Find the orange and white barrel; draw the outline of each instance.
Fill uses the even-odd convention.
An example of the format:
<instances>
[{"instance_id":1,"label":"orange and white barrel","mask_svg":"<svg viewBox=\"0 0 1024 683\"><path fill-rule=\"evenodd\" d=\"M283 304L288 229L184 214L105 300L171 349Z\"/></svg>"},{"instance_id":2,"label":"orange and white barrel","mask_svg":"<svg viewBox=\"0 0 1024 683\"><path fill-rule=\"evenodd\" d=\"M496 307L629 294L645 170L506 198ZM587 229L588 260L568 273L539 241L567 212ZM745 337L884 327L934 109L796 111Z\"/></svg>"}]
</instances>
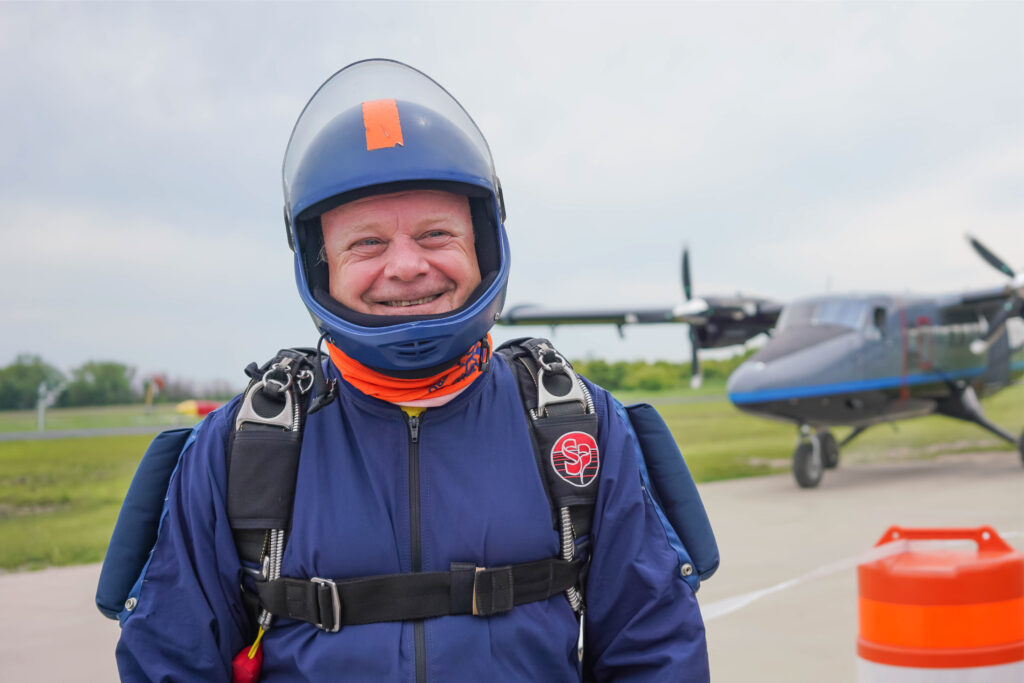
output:
<instances>
[{"instance_id":1,"label":"orange and white barrel","mask_svg":"<svg viewBox=\"0 0 1024 683\"><path fill-rule=\"evenodd\" d=\"M1019 683L1024 681L1024 554L1012 548L990 527L963 529L908 529L892 526L875 546L908 540L906 550L858 565L859 602L858 670L860 683ZM976 548L928 545L914 542L974 540Z\"/></svg>"}]
</instances>

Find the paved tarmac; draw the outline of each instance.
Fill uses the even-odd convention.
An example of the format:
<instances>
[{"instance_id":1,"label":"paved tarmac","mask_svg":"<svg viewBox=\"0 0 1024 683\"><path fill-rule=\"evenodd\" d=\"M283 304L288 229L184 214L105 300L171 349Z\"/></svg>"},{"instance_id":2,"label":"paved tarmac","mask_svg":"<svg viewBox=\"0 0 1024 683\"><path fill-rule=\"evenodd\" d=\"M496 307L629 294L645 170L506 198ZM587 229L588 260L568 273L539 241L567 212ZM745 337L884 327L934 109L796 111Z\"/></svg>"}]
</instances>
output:
<instances>
[{"instance_id":1,"label":"paved tarmac","mask_svg":"<svg viewBox=\"0 0 1024 683\"><path fill-rule=\"evenodd\" d=\"M798 490L789 475L706 484L699 486L718 536L723 563L717 574L699 590L699 597L706 613L712 676L717 683L856 681L857 592L855 558L869 550L890 525L934 527L991 525L1018 549L1024 549L1024 469L1016 452L941 457L931 461L843 465L827 473L819 490ZM101 617L93 603L98 564L0 576L0 681L116 681L113 653L118 631L117 624ZM776 586L776 590L736 610L725 614L729 599ZM778 584L805 577L783 588Z\"/></svg>"}]
</instances>

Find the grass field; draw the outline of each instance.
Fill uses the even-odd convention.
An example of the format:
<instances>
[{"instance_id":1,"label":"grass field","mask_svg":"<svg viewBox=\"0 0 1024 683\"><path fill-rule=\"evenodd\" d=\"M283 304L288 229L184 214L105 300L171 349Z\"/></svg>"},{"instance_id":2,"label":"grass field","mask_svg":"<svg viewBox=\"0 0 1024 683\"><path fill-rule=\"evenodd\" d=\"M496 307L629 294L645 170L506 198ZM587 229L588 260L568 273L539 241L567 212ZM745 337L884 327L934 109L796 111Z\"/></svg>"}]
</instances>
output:
<instances>
[{"instance_id":1,"label":"grass field","mask_svg":"<svg viewBox=\"0 0 1024 683\"><path fill-rule=\"evenodd\" d=\"M123 497L139 459L152 437L147 436L128 436L40 441L0 442L0 567L7 569L73 564L99 561L102 557Z\"/></svg>"},{"instance_id":2,"label":"grass field","mask_svg":"<svg viewBox=\"0 0 1024 683\"><path fill-rule=\"evenodd\" d=\"M45 430L58 430L137 426L170 426L194 424L194 418L176 413L174 404L158 404L148 412L142 404L80 408L51 408L46 413ZM37 415L34 411L0 411L0 432L23 432L37 430Z\"/></svg>"},{"instance_id":3,"label":"grass field","mask_svg":"<svg viewBox=\"0 0 1024 683\"><path fill-rule=\"evenodd\" d=\"M716 401L698 400L683 404L675 394L648 397L656 406L673 432L691 470L699 482L788 471L797 434L795 426L748 416L736 409L723 397ZM851 462L898 458L928 458L944 453L1015 450L1010 445L975 425L938 416L929 416L872 427L843 450L841 462ZM985 413L992 421L1019 436L1024 425L1024 382L1000 393L984 402ZM844 439L850 430L843 428L835 430L836 439ZM619 399L628 402L639 397L623 394Z\"/></svg>"},{"instance_id":4,"label":"grass field","mask_svg":"<svg viewBox=\"0 0 1024 683\"><path fill-rule=\"evenodd\" d=\"M120 505L141 455L151 439L147 435L37 441L0 442L0 569L26 569L93 562L101 560ZM625 403L645 399L656 404L675 435L697 481L707 481L787 471L796 436L794 427L748 416L733 408L724 397L708 393L694 396L679 391L644 397L635 394L619 396ZM1012 449L974 425L934 416L871 428L843 451L842 462L898 458L928 458L943 453ZM1024 383L984 401L986 412L993 421L1018 435L1024 426ZM150 419L137 407L68 411L64 416L68 428L90 426L120 426L140 423L131 420ZM18 424L10 415L0 414L0 425ZM847 430L837 430L836 437L843 438Z\"/></svg>"}]
</instances>

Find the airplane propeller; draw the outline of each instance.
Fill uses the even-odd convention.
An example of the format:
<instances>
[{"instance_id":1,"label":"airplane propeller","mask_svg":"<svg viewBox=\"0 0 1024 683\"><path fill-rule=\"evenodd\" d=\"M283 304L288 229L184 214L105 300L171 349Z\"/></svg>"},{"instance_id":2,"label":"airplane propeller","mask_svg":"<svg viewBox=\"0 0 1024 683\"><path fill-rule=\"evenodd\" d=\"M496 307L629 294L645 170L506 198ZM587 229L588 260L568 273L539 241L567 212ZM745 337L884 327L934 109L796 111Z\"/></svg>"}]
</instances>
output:
<instances>
[{"instance_id":1,"label":"airplane propeller","mask_svg":"<svg viewBox=\"0 0 1024 683\"><path fill-rule=\"evenodd\" d=\"M690 385L693 390L702 386L703 376L698 353L700 346L699 338L692 323L688 327L688 333L691 346L691 376ZM695 303L692 297L692 289L688 253L688 246L684 246L682 258L682 282L685 301L689 304ZM707 306L703 300L698 300L705 310Z\"/></svg>"},{"instance_id":2,"label":"airplane propeller","mask_svg":"<svg viewBox=\"0 0 1024 683\"><path fill-rule=\"evenodd\" d=\"M690 385L692 389L697 389L701 387L703 379L703 375L698 353L700 346L699 340L695 330L691 324L689 327L689 337L691 344L691 376Z\"/></svg>"},{"instance_id":3,"label":"airplane propeller","mask_svg":"<svg viewBox=\"0 0 1024 683\"><path fill-rule=\"evenodd\" d=\"M991 265L1004 274L1013 278L1015 274L1012 268L1011 268L997 256L989 250L976 239L968 235L968 240L972 246L981 257Z\"/></svg>"},{"instance_id":4,"label":"airplane propeller","mask_svg":"<svg viewBox=\"0 0 1024 683\"><path fill-rule=\"evenodd\" d=\"M994 317L989 322L989 330L986 336L973 341L970 346L971 351L977 355L983 354L999 336L1009 318L1024 315L1024 271L1016 272L1002 260L973 237L968 236L968 240L977 253L987 262L1002 273L1010 277L1012 282L1006 288L1008 297Z\"/></svg>"},{"instance_id":5,"label":"airplane propeller","mask_svg":"<svg viewBox=\"0 0 1024 683\"><path fill-rule=\"evenodd\" d=\"M684 299L687 301L691 300L692 296L692 291L689 266L688 247L684 245L682 260L682 282L684 295Z\"/></svg>"}]
</instances>

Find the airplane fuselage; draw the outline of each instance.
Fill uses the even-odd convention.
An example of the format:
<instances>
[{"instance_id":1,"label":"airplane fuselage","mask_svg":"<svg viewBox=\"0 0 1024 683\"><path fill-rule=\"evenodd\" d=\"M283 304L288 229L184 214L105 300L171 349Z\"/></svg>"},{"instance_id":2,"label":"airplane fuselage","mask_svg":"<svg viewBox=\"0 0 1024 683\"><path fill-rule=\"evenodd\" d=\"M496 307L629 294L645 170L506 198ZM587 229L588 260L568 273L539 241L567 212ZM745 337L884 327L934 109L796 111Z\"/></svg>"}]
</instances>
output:
<instances>
[{"instance_id":1,"label":"airplane fuselage","mask_svg":"<svg viewBox=\"0 0 1024 683\"><path fill-rule=\"evenodd\" d=\"M729 399L740 409L759 416L815 427L841 426L864 427L872 424L954 409L946 404L970 386L977 398L996 392L1024 376L1024 321L1016 317L983 355L975 355L968 345L987 330L987 319L971 308L950 308L941 297L846 296L800 300L785 307L771 340L733 373L728 382Z\"/></svg>"}]
</instances>

